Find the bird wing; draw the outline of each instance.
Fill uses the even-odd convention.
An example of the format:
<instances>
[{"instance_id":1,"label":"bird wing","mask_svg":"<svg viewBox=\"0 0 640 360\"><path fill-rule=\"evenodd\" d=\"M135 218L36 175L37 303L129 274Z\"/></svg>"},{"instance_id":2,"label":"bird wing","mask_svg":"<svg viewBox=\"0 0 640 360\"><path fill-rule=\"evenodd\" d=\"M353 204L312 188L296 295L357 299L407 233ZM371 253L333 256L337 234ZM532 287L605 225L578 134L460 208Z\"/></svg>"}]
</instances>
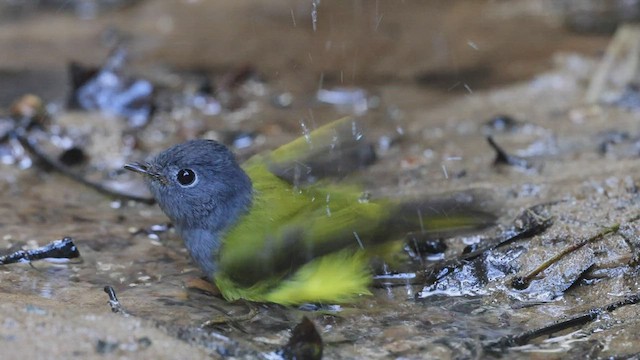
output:
<instances>
[{"instance_id":1,"label":"bird wing","mask_svg":"<svg viewBox=\"0 0 640 360\"><path fill-rule=\"evenodd\" d=\"M303 186L329 176L340 177L369 165L375 161L376 155L372 143L368 142L365 137L362 123L352 117L345 117L320 127L270 152L249 160L248 162L257 161L267 164L268 170L280 178L296 186Z\"/></svg>"},{"instance_id":2,"label":"bird wing","mask_svg":"<svg viewBox=\"0 0 640 360\"><path fill-rule=\"evenodd\" d=\"M359 201L360 192L356 188L344 186L311 186L304 188L295 188L269 171L266 166L257 163L245 168L254 183L254 200L250 212L246 215L227 233L223 235L223 243L218 261L220 270L228 274L238 282L247 285L272 277L287 277L303 265L319 257L348 248L355 250L368 246L390 210L378 203L370 203Z\"/></svg>"}]
</instances>

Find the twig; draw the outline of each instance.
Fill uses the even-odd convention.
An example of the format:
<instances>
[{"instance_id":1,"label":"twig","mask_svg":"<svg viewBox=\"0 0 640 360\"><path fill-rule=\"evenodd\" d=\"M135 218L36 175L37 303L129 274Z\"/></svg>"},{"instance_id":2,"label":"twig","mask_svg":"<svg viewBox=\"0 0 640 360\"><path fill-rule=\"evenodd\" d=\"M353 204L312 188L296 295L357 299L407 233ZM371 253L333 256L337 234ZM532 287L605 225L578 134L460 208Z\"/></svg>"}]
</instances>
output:
<instances>
[{"instance_id":1,"label":"twig","mask_svg":"<svg viewBox=\"0 0 640 360\"><path fill-rule=\"evenodd\" d=\"M586 104L594 104L600 101L600 97L607 87L607 83L611 81L611 74L614 68L624 68L626 71L623 78L626 81L630 81L636 76L638 63L638 37L640 33L638 26L629 24L625 24L618 29L608 46L604 56L591 79L585 97ZM626 64L620 64L626 53L627 55Z\"/></svg>"},{"instance_id":2,"label":"twig","mask_svg":"<svg viewBox=\"0 0 640 360\"><path fill-rule=\"evenodd\" d=\"M521 346L527 344L532 340L539 337L559 332L569 328L586 324L596 319L602 314L606 312L611 312L624 306L636 304L640 302L640 294L635 294L626 297L622 300L605 306L591 309L584 313L562 321L556 322L540 328L524 332L520 334L505 336L497 340L484 345L484 348L490 351L495 351L508 347Z\"/></svg>"},{"instance_id":3,"label":"twig","mask_svg":"<svg viewBox=\"0 0 640 360\"><path fill-rule=\"evenodd\" d=\"M516 167L527 170L533 169L534 165L527 159L517 156L508 154L503 148L499 146L491 136L487 136L487 140L489 144L494 150L496 153L496 157L493 164L504 164Z\"/></svg>"},{"instance_id":4,"label":"twig","mask_svg":"<svg viewBox=\"0 0 640 360\"><path fill-rule=\"evenodd\" d=\"M210 305L216 310L223 314L221 317L214 318L206 321L200 326L203 328L207 328L212 327L223 324L228 324L234 327L244 333L250 333L239 323L251 320L258 314L258 310L256 306L252 302L242 301L248 307L248 311L246 314L236 315L232 315L222 308L215 305Z\"/></svg>"},{"instance_id":5,"label":"twig","mask_svg":"<svg viewBox=\"0 0 640 360\"><path fill-rule=\"evenodd\" d=\"M112 286L107 285L103 288L104 292L108 294L109 298L109 299L108 303L111 308L112 312L116 313L120 313L125 316L130 316L130 315L123 307L117 298L115 291Z\"/></svg>"},{"instance_id":6,"label":"twig","mask_svg":"<svg viewBox=\"0 0 640 360\"><path fill-rule=\"evenodd\" d=\"M506 245L518 240L534 236L545 231L553 224L553 219L542 214L546 207L556 203L546 203L536 205L526 209L513 221L513 225L509 228L503 231L501 237L482 242L480 246L475 248L468 247L459 257L439 263L432 267L418 273L415 281L424 284L432 284L448 275L458 267L476 258L486 252Z\"/></svg>"},{"instance_id":7,"label":"twig","mask_svg":"<svg viewBox=\"0 0 640 360\"><path fill-rule=\"evenodd\" d=\"M63 175L71 179L95 190L100 193L124 200L131 200L147 204L151 204L155 203L155 199L127 193L123 193L107 187L102 184L89 180L52 158L36 145L35 141L32 140L19 129L15 130L14 135L18 140L26 149L43 162Z\"/></svg>"},{"instance_id":8,"label":"twig","mask_svg":"<svg viewBox=\"0 0 640 360\"><path fill-rule=\"evenodd\" d=\"M602 239L607 235L618 232L622 223L617 223L608 227L594 235L584 240L571 245L562 250L558 253L547 260L527 274L513 279L512 285L515 289L520 290L526 289L530 284L532 280L542 272L557 262L565 256L577 250L590 243L598 241ZM640 219L640 215L631 218L626 222L633 222Z\"/></svg>"}]
</instances>

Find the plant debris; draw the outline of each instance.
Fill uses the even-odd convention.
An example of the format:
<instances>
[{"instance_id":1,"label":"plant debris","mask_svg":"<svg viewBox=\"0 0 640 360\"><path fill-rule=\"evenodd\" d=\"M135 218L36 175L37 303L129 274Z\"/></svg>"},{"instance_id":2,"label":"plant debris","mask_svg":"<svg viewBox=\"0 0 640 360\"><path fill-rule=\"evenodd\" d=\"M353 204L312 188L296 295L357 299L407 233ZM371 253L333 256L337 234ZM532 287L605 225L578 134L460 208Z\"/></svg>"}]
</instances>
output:
<instances>
[{"instance_id":1,"label":"plant debris","mask_svg":"<svg viewBox=\"0 0 640 360\"><path fill-rule=\"evenodd\" d=\"M130 316L130 315L123 307L119 301L116 295L114 288L108 285L103 288L104 292L108 294L109 298L109 299L108 303L111 308L112 312L117 313L119 313L125 316Z\"/></svg>"},{"instance_id":2,"label":"plant debris","mask_svg":"<svg viewBox=\"0 0 640 360\"><path fill-rule=\"evenodd\" d=\"M49 258L64 259L71 259L80 257L80 254L71 237L64 237L63 239L54 241L42 247L31 250L20 250L8 255L0 256L0 265L5 265L15 263L25 263Z\"/></svg>"},{"instance_id":3,"label":"plant debris","mask_svg":"<svg viewBox=\"0 0 640 360\"><path fill-rule=\"evenodd\" d=\"M525 170L530 170L535 168L533 163L529 160L521 157L509 154L498 145L491 136L487 136L487 140L490 146L494 149L496 153L496 157L494 161L494 165L498 165L502 164L511 166Z\"/></svg>"},{"instance_id":4,"label":"plant debris","mask_svg":"<svg viewBox=\"0 0 640 360\"><path fill-rule=\"evenodd\" d=\"M67 166L77 166L82 164L88 160L88 158L83 149L75 146L66 150L60 155L59 160L61 163Z\"/></svg>"},{"instance_id":5,"label":"plant debris","mask_svg":"<svg viewBox=\"0 0 640 360\"><path fill-rule=\"evenodd\" d=\"M479 244L466 247L462 253L455 258L439 262L421 272L417 273L416 281L426 286L417 296L419 297L427 296L431 290L444 287L438 285L448 276L456 273L459 274L472 271L466 275L485 279L487 275L479 275L489 269L501 269L503 276L516 270L509 264L523 252L520 248L500 255L491 251L516 241L534 236L543 232L553 224L552 218L546 214L547 208L552 204L546 203L536 205L525 210L506 229L502 230L499 236L484 240ZM464 270L464 266L471 266L475 268ZM477 259L478 263L471 263Z\"/></svg>"},{"instance_id":6,"label":"plant debris","mask_svg":"<svg viewBox=\"0 0 640 360\"><path fill-rule=\"evenodd\" d=\"M505 348L525 345L529 343L533 340L540 337L549 335L574 327L580 326L586 324L599 318L602 314L607 313L628 305L632 305L640 303L640 294L635 294L625 297L623 300L609 304L603 307L598 307L591 309L586 312L552 324L516 335L511 335L505 336L497 340L485 343L484 347L487 351L494 352L503 352Z\"/></svg>"},{"instance_id":7,"label":"plant debris","mask_svg":"<svg viewBox=\"0 0 640 360\"><path fill-rule=\"evenodd\" d=\"M299 324L293 329L289 341L284 348L279 351L279 354L285 359L291 360L298 359L318 360L322 358L323 348L323 342L312 321L308 317L304 316Z\"/></svg>"},{"instance_id":8,"label":"plant debris","mask_svg":"<svg viewBox=\"0 0 640 360\"><path fill-rule=\"evenodd\" d=\"M616 233L620 230L621 224L617 223L606 228L594 235L586 239L577 242L567 247L555 255L545 261L540 265L525 275L516 277L512 282L512 285L515 289L520 290L526 289L530 284L539 274L553 265L569 254L572 253L588 244L601 240L608 235ZM628 220L628 223L633 222L640 219L640 215Z\"/></svg>"},{"instance_id":9,"label":"plant debris","mask_svg":"<svg viewBox=\"0 0 640 360\"><path fill-rule=\"evenodd\" d=\"M98 110L126 118L132 127L138 128L147 124L152 115L154 108L153 100L154 92L154 86L148 80L131 78L125 75L124 68L128 54L124 48L117 48L112 53L101 68L86 67L76 63L70 63L69 68L72 90L68 103L71 108L78 108L86 110Z\"/></svg>"}]
</instances>

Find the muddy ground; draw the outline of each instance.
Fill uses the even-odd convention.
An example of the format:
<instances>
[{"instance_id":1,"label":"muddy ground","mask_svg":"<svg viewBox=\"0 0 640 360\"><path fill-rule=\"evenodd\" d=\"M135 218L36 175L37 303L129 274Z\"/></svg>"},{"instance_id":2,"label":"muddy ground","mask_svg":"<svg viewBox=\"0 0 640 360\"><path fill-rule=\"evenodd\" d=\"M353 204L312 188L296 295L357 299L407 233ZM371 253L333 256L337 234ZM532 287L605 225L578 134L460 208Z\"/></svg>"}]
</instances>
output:
<instances>
[{"instance_id":1,"label":"muddy ground","mask_svg":"<svg viewBox=\"0 0 640 360\"><path fill-rule=\"evenodd\" d=\"M75 170L109 186L146 195L138 179L119 170L126 161L141 160L171 144L199 135L228 141L242 158L300 136L303 126L314 127L348 114L357 116L378 148L380 157L374 165L353 175L375 195L396 197L427 193L436 195L472 189L485 195L498 218L496 227L443 240L448 250L440 257L456 259L467 245L480 244L505 234L518 216L540 203L533 217L548 225L539 232L486 252L433 284L419 283L374 287L374 295L342 308L342 312L312 312L267 305L230 304L206 292L188 287L200 276L173 230L151 233L140 231L168 221L158 207L107 197L41 165L34 157L20 153L16 139L5 139L1 168L0 247L2 254L39 247L64 236L72 236L82 256L80 261L5 265L0 270L0 343L6 358L275 358L303 314L311 318L323 339L325 358L463 359L507 356L511 358L624 358L640 352L640 312L637 305L623 306L520 344L492 348L491 342L552 324L622 300L638 292L638 268L633 245L638 242L639 116L633 88L623 93L635 75L615 72L594 103L585 101L587 90L602 62L611 34L578 34L563 27L564 15L560 1L488 1L318 2L313 22L313 1L139 1L101 9L92 15L74 10L75 2L44 2L40 5L0 4L0 107L6 120L12 102L29 92L45 100L51 119L43 132L59 134L48 139L52 155L62 151L69 137L85 150L89 160ZM130 56L126 69L132 76L148 79L162 89L164 102L145 128L133 130L127 121L108 114L67 109L69 60L99 66L116 44L125 45ZM512 283L567 247L594 238L537 275L525 290L514 289ZM496 154L486 140L488 134L509 154L525 159L526 166L494 165ZM317 97L319 88L357 96L340 107L319 101ZM218 90L206 100L221 107L204 108L192 101L204 78ZM111 312L103 287L112 285L128 315ZM255 310L254 317L202 328L206 320L219 319L222 310L233 318ZM240 133L251 133L248 147L233 142ZM499 116L515 120L502 127L489 122ZM237 86L228 83L248 70L250 76ZM425 264L433 268L439 259L436 255ZM632 47L621 59L637 56Z\"/></svg>"}]
</instances>

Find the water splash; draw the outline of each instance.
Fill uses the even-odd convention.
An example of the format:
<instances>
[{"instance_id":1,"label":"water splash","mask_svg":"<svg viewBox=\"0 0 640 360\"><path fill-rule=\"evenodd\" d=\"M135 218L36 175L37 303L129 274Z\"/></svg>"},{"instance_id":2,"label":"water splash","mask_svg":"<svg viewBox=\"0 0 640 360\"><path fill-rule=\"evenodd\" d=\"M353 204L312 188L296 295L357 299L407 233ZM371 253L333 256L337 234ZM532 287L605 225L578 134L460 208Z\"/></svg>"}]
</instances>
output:
<instances>
[{"instance_id":1,"label":"water splash","mask_svg":"<svg viewBox=\"0 0 640 360\"><path fill-rule=\"evenodd\" d=\"M327 217L331 217L331 212L329 204L330 204L330 193L328 193L326 197L326 211Z\"/></svg>"},{"instance_id":2,"label":"water splash","mask_svg":"<svg viewBox=\"0 0 640 360\"><path fill-rule=\"evenodd\" d=\"M353 120L352 125L352 135L354 140L359 141L362 139L363 139L364 135L361 128L359 127L357 122Z\"/></svg>"},{"instance_id":3,"label":"water splash","mask_svg":"<svg viewBox=\"0 0 640 360\"><path fill-rule=\"evenodd\" d=\"M309 145L313 145L312 144L311 135L310 137L311 132L310 128L309 128L303 118L300 121L300 127L301 125L303 135L306 141Z\"/></svg>"},{"instance_id":4,"label":"water splash","mask_svg":"<svg viewBox=\"0 0 640 360\"><path fill-rule=\"evenodd\" d=\"M318 11L318 7L321 1L322 0L312 0L312 6L311 15L313 31L316 32L317 30Z\"/></svg>"},{"instance_id":5,"label":"water splash","mask_svg":"<svg viewBox=\"0 0 640 360\"><path fill-rule=\"evenodd\" d=\"M353 234L355 238L358 243L359 247L362 249L364 249L364 246L359 236L355 230L353 233Z\"/></svg>"},{"instance_id":6,"label":"water splash","mask_svg":"<svg viewBox=\"0 0 640 360\"><path fill-rule=\"evenodd\" d=\"M331 89L325 89L319 88L319 89L316 95L317 100L323 103L334 105L341 111L354 113L356 115L362 115L369 110L368 100L368 96L365 90L358 88L348 88L339 87Z\"/></svg>"},{"instance_id":7,"label":"water splash","mask_svg":"<svg viewBox=\"0 0 640 360\"><path fill-rule=\"evenodd\" d=\"M290 9L292 21L293 24L293 27L297 27L295 16L293 8Z\"/></svg>"}]
</instances>

